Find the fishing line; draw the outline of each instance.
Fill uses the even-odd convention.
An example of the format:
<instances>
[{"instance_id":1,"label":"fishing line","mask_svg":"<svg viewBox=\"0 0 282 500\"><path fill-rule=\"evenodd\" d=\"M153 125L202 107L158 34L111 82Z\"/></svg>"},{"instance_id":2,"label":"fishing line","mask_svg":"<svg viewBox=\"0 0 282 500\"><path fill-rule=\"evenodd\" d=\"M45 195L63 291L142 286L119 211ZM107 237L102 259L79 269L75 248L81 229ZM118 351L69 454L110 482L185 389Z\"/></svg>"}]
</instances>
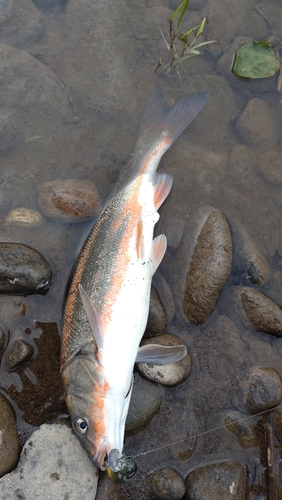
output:
<instances>
[{"instance_id":1,"label":"fishing line","mask_svg":"<svg viewBox=\"0 0 282 500\"><path fill-rule=\"evenodd\" d=\"M139 452L141 453L132 456L133 459L141 457L167 448L183 442L191 440L199 437L227 427L241 422L247 420L257 417L270 412L277 409L282 408L282 405L280 405L276 407L271 409L265 410L255 414L240 418L240 419L229 422L231 423L221 425L212 429L207 430L180 440L170 443L154 449L143 452Z\"/></svg>"}]
</instances>

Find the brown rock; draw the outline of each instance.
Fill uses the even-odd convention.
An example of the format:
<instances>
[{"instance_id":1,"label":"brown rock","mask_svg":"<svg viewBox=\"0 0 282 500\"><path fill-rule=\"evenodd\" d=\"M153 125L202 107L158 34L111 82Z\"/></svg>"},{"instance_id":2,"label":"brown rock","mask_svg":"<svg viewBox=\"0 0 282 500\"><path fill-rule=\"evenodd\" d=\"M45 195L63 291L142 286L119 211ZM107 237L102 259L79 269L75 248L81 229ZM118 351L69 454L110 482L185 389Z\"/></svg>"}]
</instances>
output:
<instances>
[{"instance_id":1,"label":"brown rock","mask_svg":"<svg viewBox=\"0 0 282 500\"><path fill-rule=\"evenodd\" d=\"M262 293L252 288L244 288L241 295L242 304L247 316L253 327L260 331L274 335L278 337L282 337L282 311L280 307Z\"/></svg>"},{"instance_id":2,"label":"brown rock","mask_svg":"<svg viewBox=\"0 0 282 500\"><path fill-rule=\"evenodd\" d=\"M185 499L194 500L243 500L244 496L244 472L243 468L239 463L230 461L209 464L198 468L189 473L185 480L185 484L187 488Z\"/></svg>"},{"instance_id":3,"label":"brown rock","mask_svg":"<svg viewBox=\"0 0 282 500\"><path fill-rule=\"evenodd\" d=\"M1 477L11 471L15 466L18 460L20 450L19 439L17 431L14 412L10 404L4 396L0 392L0 437L1 435L0 444L0 477Z\"/></svg>"},{"instance_id":4,"label":"brown rock","mask_svg":"<svg viewBox=\"0 0 282 500\"><path fill-rule=\"evenodd\" d=\"M89 220L96 214L100 207L100 202L99 195L95 186L91 181L76 179L57 179L52 181L46 182L40 185L38 189L39 193L39 204L45 215L65 222L79 222Z\"/></svg>"},{"instance_id":5,"label":"brown rock","mask_svg":"<svg viewBox=\"0 0 282 500\"><path fill-rule=\"evenodd\" d=\"M146 480L149 491L153 499L160 500L180 500L183 498L185 491L185 487L184 482L180 475L172 469L168 467L163 467L153 471L147 476Z\"/></svg>"},{"instance_id":6,"label":"brown rock","mask_svg":"<svg viewBox=\"0 0 282 500\"><path fill-rule=\"evenodd\" d=\"M214 309L221 289L228 278L231 269L232 255L232 248L230 231L228 223L223 214L214 208L208 208L208 214L205 214L193 254L186 280L186 287L183 302L183 311L190 322L194 324L199 324L205 321Z\"/></svg>"},{"instance_id":7,"label":"brown rock","mask_svg":"<svg viewBox=\"0 0 282 500\"><path fill-rule=\"evenodd\" d=\"M160 364L144 363L136 363L139 370L144 376L153 381L158 382L164 385L176 385L187 379L191 371L192 365L191 357L189 353L180 361L173 363L169 363L161 365ZM166 346L170 346L185 345L185 343L178 337L172 334L166 333L153 338L142 340L141 345L152 344L158 344Z\"/></svg>"},{"instance_id":8,"label":"brown rock","mask_svg":"<svg viewBox=\"0 0 282 500\"><path fill-rule=\"evenodd\" d=\"M282 395L282 386L280 376L276 370L268 367L262 367L256 369L251 375L249 381L246 398L245 399L245 406L248 411L253 414L272 408L278 405Z\"/></svg>"}]
</instances>

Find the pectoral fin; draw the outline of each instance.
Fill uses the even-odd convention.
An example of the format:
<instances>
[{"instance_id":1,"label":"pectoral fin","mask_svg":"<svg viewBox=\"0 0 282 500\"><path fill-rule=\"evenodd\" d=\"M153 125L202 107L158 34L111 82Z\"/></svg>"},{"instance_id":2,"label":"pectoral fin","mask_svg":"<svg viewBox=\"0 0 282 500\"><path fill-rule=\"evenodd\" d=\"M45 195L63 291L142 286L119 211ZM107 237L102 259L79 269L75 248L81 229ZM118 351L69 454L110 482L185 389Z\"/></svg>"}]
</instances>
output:
<instances>
[{"instance_id":1,"label":"pectoral fin","mask_svg":"<svg viewBox=\"0 0 282 500\"><path fill-rule=\"evenodd\" d=\"M166 174L161 174L157 173L156 172L153 187L154 185L154 202L155 208L157 211L167 197L171 189L173 183L173 179L170 175Z\"/></svg>"},{"instance_id":2,"label":"pectoral fin","mask_svg":"<svg viewBox=\"0 0 282 500\"><path fill-rule=\"evenodd\" d=\"M164 364L171 363L179 361L187 355L187 350L186 346L182 345L178 346L166 346L155 344L149 344L139 347L136 359L136 363L143 362L141 363Z\"/></svg>"},{"instance_id":3,"label":"pectoral fin","mask_svg":"<svg viewBox=\"0 0 282 500\"><path fill-rule=\"evenodd\" d=\"M167 239L165 235L162 234L154 238L153 243L152 259L153 269L153 275L161 262L166 251L167 245Z\"/></svg>"},{"instance_id":4,"label":"pectoral fin","mask_svg":"<svg viewBox=\"0 0 282 500\"><path fill-rule=\"evenodd\" d=\"M99 315L92 301L87 294L83 288L81 284L79 284L78 287L81 299L92 331L98 350L101 350L103 347L103 338L104 336Z\"/></svg>"}]
</instances>

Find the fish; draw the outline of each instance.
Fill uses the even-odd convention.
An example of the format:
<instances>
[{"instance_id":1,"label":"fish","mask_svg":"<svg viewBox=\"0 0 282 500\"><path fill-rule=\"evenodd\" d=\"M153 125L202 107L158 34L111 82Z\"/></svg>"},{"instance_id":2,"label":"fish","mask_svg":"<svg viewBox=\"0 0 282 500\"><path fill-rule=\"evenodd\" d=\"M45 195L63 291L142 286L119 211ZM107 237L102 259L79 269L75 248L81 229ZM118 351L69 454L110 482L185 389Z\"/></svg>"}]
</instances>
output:
<instances>
[{"instance_id":1,"label":"fish","mask_svg":"<svg viewBox=\"0 0 282 500\"><path fill-rule=\"evenodd\" d=\"M154 227L159 218L158 210L170 192L173 180L170 175L156 172L160 159L175 140L203 108L207 98L207 93L185 95L177 99L170 110L164 103L161 91L157 88L149 98L144 110L137 142L114 190L89 234L76 261L64 308L61 342L61 375L65 399L74 432L96 467L105 470L113 456L115 463L122 456L125 427L133 386L133 372L136 361L158 364L176 362L187 354L186 346L139 345L145 330L148 318L152 278L166 251L167 240L164 234L154 237ZM113 464L112 469L119 470Z\"/></svg>"}]
</instances>

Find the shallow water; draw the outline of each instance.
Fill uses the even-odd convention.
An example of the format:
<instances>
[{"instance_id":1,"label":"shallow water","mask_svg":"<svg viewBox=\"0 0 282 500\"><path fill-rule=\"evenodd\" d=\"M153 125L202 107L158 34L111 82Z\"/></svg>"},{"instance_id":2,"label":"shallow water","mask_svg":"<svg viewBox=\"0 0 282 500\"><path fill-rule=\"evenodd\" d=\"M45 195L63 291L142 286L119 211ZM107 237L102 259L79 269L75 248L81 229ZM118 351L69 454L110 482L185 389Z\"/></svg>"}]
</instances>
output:
<instances>
[{"instance_id":1,"label":"shallow water","mask_svg":"<svg viewBox=\"0 0 282 500\"><path fill-rule=\"evenodd\" d=\"M31 306L29 335L39 329L32 342L37 346L34 358L25 366L10 374L1 372L2 390L11 397L17 411L22 444L34 427L66 413L59 382L59 333L64 295L71 268L90 223L65 224L44 217L44 225L34 229L5 225L5 218L11 209L19 207L38 209L38 184L58 178L88 179L96 184L103 202L114 187L119 173L133 147L143 106L155 83L160 82L169 103L187 92L209 91L208 101L202 112L164 156L158 171L168 173L174 177L173 190L160 211L161 217L155 231L167 233L169 248L158 273L165 277L173 293L176 310L166 329L180 336L190 348L194 368L188 379L176 388L163 388L162 408L147 428L126 440L125 450L137 454L217 426L219 411L233 407L244 410L245 382L251 370L257 366L271 366L282 376L281 362L282 340L245 328L240 320L233 317L230 286L238 283L232 274L221 293L215 310L202 326L190 325L181 311L183 283L185 279L185 253L174 244L182 235L189 241L184 225L200 205L210 205L222 211L228 220L234 218L241 222L271 266L271 277L261 289L282 307L281 289L282 279L281 184L273 185L260 173L261 156L269 150L281 155L281 95L277 90L277 77L259 81L241 80L232 75L232 45L237 36L266 40L272 35L279 38L282 19L282 6L273 0L231 2L211 0L190 3L183 28L190 29L206 15L209 19L202 39L219 41L205 48L202 55L185 61L179 69L180 75L154 71L160 57L166 62L168 54L158 26L166 36L167 20L178 3L163 0L100 2L53 1L50 9L44 8L45 2L25 2L34 8L20 21L11 15L8 21L12 27L18 22L25 23L27 29L19 41L14 30L1 37L1 42L18 48L13 50L3 46L0 66L1 108L12 115L20 131L16 137L24 137L1 152L0 189L0 241L25 243L42 253L52 267L53 279L47 294L27 296L26 301ZM265 492L263 474L265 459L259 448L242 449L226 428L197 438L194 449L190 442L146 455L137 459L139 471L136 480L122 488L122 498L145 499L145 475L157 466L168 465L176 468L183 477L195 467L212 460L234 459L247 468L250 484ZM267 115L260 124L256 121L257 135L246 137L238 128L238 120L250 100L256 98L267 104ZM1 311L1 320L7 328L22 328L21 317L11 325ZM252 490L244 498L254 498ZM44 22L44 31L36 15ZM176 424L181 420L183 429Z\"/></svg>"}]
</instances>

